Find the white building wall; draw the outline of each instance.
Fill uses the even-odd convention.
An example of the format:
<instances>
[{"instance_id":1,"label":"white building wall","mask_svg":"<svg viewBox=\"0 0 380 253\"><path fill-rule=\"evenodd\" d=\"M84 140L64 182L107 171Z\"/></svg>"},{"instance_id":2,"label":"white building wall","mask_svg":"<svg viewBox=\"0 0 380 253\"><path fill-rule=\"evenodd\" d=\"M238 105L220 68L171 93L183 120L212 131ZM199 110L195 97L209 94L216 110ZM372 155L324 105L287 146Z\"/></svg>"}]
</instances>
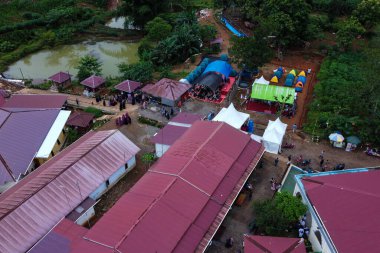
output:
<instances>
[{"instance_id":1,"label":"white building wall","mask_svg":"<svg viewBox=\"0 0 380 253\"><path fill-rule=\"evenodd\" d=\"M320 231L318 228L318 224L313 214L311 214L311 223L310 227L309 240L312 246L314 252L333 253L328 246L327 243L328 238L325 238L322 232L320 232L321 236L322 244L320 244L318 239L315 233L315 231ZM295 189L293 194L295 197L298 193L301 194L300 191L298 184L296 184ZM302 197L302 202L307 205L307 201L303 198ZM314 210L309 210L309 212L314 212Z\"/></svg>"},{"instance_id":2,"label":"white building wall","mask_svg":"<svg viewBox=\"0 0 380 253\"><path fill-rule=\"evenodd\" d=\"M125 166L126 165L121 166L117 171L108 178L108 186L107 184L107 180L100 185L99 186L96 190L89 195L89 197L95 200L99 199L100 197L122 178L126 173L130 171L134 168L136 164L136 159L134 155L131 159L127 161L128 167L126 171Z\"/></svg>"},{"instance_id":3,"label":"white building wall","mask_svg":"<svg viewBox=\"0 0 380 253\"><path fill-rule=\"evenodd\" d=\"M93 206L90 208L83 214L77 219L75 223L82 226L86 224L88 220L90 220L94 215L95 217L95 213L94 206Z\"/></svg>"},{"instance_id":4,"label":"white building wall","mask_svg":"<svg viewBox=\"0 0 380 253\"><path fill-rule=\"evenodd\" d=\"M156 156L158 157L160 157L171 147L168 145L156 143L155 146Z\"/></svg>"}]
</instances>

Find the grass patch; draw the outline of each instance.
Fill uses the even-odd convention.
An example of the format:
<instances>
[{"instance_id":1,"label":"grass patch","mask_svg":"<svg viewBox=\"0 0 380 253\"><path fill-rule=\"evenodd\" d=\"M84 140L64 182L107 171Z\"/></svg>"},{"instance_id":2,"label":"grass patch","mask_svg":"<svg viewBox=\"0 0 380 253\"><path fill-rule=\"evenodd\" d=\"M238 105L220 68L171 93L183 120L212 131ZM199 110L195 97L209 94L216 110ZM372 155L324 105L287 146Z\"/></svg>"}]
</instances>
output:
<instances>
[{"instance_id":1,"label":"grass patch","mask_svg":"<svg viewBox=\"0 0 380 253\"><path fill-rule=\"evenodd\" d=\"M104 113L101 110L94 107L87 107L84 111L92 114L96 117L94 118L98 118L102 116L103 116Z\"/></svg>"},{"instance_id":2,"label":"grass patch","mask_svg":"<svg viewBox=\"0 0 380 253\"><path fill-rule=\"evenodd\" d=\"M159 128L163 128L164 126L164 125L156 120L155 120L148 118L144 117L140 115L138 118L138 122L144 124L152 126Z\"/></svg>"}]
</instances>

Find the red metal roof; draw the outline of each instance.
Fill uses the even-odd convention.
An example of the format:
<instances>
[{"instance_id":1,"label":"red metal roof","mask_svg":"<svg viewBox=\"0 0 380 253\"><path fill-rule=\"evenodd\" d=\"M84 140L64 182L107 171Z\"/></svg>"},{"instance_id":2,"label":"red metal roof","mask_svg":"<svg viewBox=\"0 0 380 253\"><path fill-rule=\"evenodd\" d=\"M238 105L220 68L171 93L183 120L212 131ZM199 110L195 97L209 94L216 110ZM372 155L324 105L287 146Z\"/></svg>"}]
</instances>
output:
<instances>
[{"instance_id":1,"label":"red metal roof","mask_svg":"<svg viewBox=\"0 0 380 253\"><path fill-rule=\"evenodd\" d=\"M264 236L244 235L244 253L269 253L267 252L275 253L306 253L305 243L299 238L274 237L268 236Z\"/></svg>"},{"instance_id":2,"label":"red metal roof","mask_svg":"<svg viewBox=\"0 0 380 253\"><path fill-rule=\"evenodd\" d=\"M48 79L56 83L60 83L59 84L63 83L71 78L71 75L69 73L63 72L59 72L55 74L54 75L49 77Z\"/></svg>"},{"instance_id":3,"label":"red metal roof","mask_svg":"<svg viewBox=\"0 0 380 253\"><path fill-rule=\"evenodd\" d=\"M171 145L185 133L188 129L187 127L176 126L170 125L166 125L165 127L159 130L156 135L151 138L151 142L161 144L167 145Z\"/></svg>"},{"instance_id":4,"label":"red metal roof","mask_svg":"<svg viewBox=\"0 0 380 253\"><path fill-rule=\"evenodd\" d=\"M378 219L380 211L380 188L377 186L380 179L380 170L370 170L370 171L351 173L353 172L343 172L339 174L308 177L302 179L309 200L319 215L322 222L326 228L334 244L339 252L378 252L380 248L380 220Z\"/></svg>"},{"instance_id":5,"label":"red metal roof","mask_svg":"<svg viewBox=\"0 0 380 253\"><path fill-rule=\"evenodd\" d=\"M80 245L72 252L89 252L97 247L99 252L103 249L114 248L122 252L192 252L199 249L199 244L205 237L210 240L209 235L213 235L241 189L264 151L259 143L251 140L249 136L223 123L218 122L200 121L195 123L165 154L142 178L139 182L116 203L89 231ZM223 142L229 143L229 145L219 145ZM215 140L222 137L224 140Z\"/></svg>"},{"instance_id":6,"label":"red metal roof","mask_svg":"<svg viewBox=\"0 0 380 253\"><path fill-rule=\"evenodd\" d=\"M94 115L91 113L80 111L74 111L67 120L66 125L77 127L82 127L84 128L89 126L91 122L94 118Z\"/></svg>"},{"instance_id":7,"label":"red metal roof","mask_svg":"<svg viewBox=\"0 0 380 253\"><path fill-rule=\"evenodd\" d=\"M170 120L170 122L186 124L193 124L195 121L203 119L202 118L202 116L198 114L196 114L185 112L179 112L175 117Z\"/></svg>"},{"instance_id":8,"label":"red metal roof","mask_svg":"<svg viewBox=\"0 0 380 253\"><path fill-rule=\"evenodd\" d=\"M7 110L12 111L19 111L47 109L61 109L65 103L68 97L67 95L47 95L25 94L16 94L12 95L10 99L6 101L6 102L2 107Z\"/></svg>"},{"instance_id":9,"label":"red metal roof","mask_svg":"<svg viewBox=\"0 0 380 253\"><path fill-rule=\"evenodd\" d=\"M191 87L190 85L177 81L166 78L163 78L155 84L154 85L150 84L147 85L141 89L142 91L147 93L155 97L159 97L174 101L178 100L182 95L188 91Z\"/></svg>"},{"instance_id":10,"label":"red metal roof","mask_svg":"<svg viewBox=\"0 0 380 253\"><path fill-rule=\"evenodd\" d=\"M130 93L134 91L142 85L142 83L130 80L126 80L122 82L115 86L115 89L126 92Z\"/></svg>"},{"instance_id":11,"label":"red metal roof","mask_svg":"<svg viewBox=\"0 0 380 253\"><path fill-rule=\"evenodd\" d=\"M119 131L104 131L100 132L90 132L66 149L54 157L13 187L0 196L0 252L25 252L65 216L75 208L102 183L139 151L137 147Z\"/></svg>"},{"instance_id":12,"label":"red metal roof","mask_svg":"<svg viewBox=\"0 0 380 253\"><path fill-rule=\"evenodd\" d=\"M91 88L96 88L105 83L105 79L99 76L97 76L93 75L89 77L81 82L81 84L87 86Z\"/></svg>"}]
</instances>

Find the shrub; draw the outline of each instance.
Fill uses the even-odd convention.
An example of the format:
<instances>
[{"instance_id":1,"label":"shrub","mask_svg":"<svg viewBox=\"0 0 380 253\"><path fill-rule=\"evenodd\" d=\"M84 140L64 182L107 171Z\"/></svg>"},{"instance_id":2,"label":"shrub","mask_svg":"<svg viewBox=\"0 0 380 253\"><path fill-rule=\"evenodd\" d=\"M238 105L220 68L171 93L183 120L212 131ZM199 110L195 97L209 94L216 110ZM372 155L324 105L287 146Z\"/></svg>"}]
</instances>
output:
<instances>
[{"instance_id":1,"label":"shrub","mask_svg":"<svg viewBox=\"0 0 380 253\"><path fill-rule=\"evenodd\" d=\"M103 116L103 112L99 109L92 107L87 107L84 111L92 114L96 117L94 118L98 118L102 116Z\"/></svg>"}]
</instances>

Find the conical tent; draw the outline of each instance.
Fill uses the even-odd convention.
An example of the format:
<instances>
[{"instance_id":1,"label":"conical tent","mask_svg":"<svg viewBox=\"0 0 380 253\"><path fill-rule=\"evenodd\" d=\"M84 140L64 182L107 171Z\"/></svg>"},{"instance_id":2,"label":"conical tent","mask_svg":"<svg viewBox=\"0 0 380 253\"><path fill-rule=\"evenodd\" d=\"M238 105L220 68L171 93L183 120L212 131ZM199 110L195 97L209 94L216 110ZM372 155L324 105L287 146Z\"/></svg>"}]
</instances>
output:
<instances>
[{"instance_id":1,"label":"conical tent","mask_svg":"<svg viewBox=\"0 0 380 253\"><path fill-rule=\"evenodd\" d=\"M298 76L306 76L305 72L303 71L301 71Z\"/></svg>"},{"instance_id":2,"label":"conical tent","mask_svg":"<svg viewBox=\"0 0 380 253\"><path fill-rule=\"evenodd\" d=\"M259 84L263 84L268 85L270 82L266 80L263 76L259 77L261 78L255 79L254 84L258 83Z\"/></svg>"},{"instance_id":3,"label":"conical tent","mask_svg":"<svg viewBox=\"0 0 380 253\"><path fill-rule=\"evenodd\" d=\"M269 81L271 82L278 83L278 79L277 76L273 76L271 80Z\"/></svg>"},{"instance_id":4,"label":"conical tent","mask_svg":"<svg viewBox=\"0 0 380 253\"><path fill-rule=\"evenodd\" d=\"M296 76L296 71L293 69L288 73L293 75Z\"/></svg>"},{"instance_id":5,"label":"conical tent","mask_svg":"<svg viewBox=\"0 0 380 253\"><path fill-rule=\"evenodd\" d=\"M294 79L295 77L296 76L291 73L289 73L286 78L287 79L295 80Z\"/></svg>"},{"instance_id":6,"label":"conical tent","mask_svg":"<svg viewBox=\"0 0 380 253\"><path fill-rule=\"evenodd\" d=\"M266 129L263 136L263 144L267 152L273 153L276 154L281 151L281 147L284 135L285 135L287 124L282 123L280 119L278 118L274 121L270 120Z\"/></svg>"},{"instance_id":7,"label":"conical tent","mask_svg":"<svg viewBox=\"0 0 380 253\"><path fill-rule=\"evenodd\" d=\"M290 78L287 78L285 81L284 86L291 87L293 86L293 82L294 80Z\"/></svg>"},{"instance_id":8,"label":"conical tent","mask_svg":"<svg viewBox=\"0 0 380 253\"><path fill-rule=\"evenodd\" d=\"M297 78L297 82L302 82L304 85L306 82L306 77L304 76L300 76Z\"/></svg>"}]
</instances>

